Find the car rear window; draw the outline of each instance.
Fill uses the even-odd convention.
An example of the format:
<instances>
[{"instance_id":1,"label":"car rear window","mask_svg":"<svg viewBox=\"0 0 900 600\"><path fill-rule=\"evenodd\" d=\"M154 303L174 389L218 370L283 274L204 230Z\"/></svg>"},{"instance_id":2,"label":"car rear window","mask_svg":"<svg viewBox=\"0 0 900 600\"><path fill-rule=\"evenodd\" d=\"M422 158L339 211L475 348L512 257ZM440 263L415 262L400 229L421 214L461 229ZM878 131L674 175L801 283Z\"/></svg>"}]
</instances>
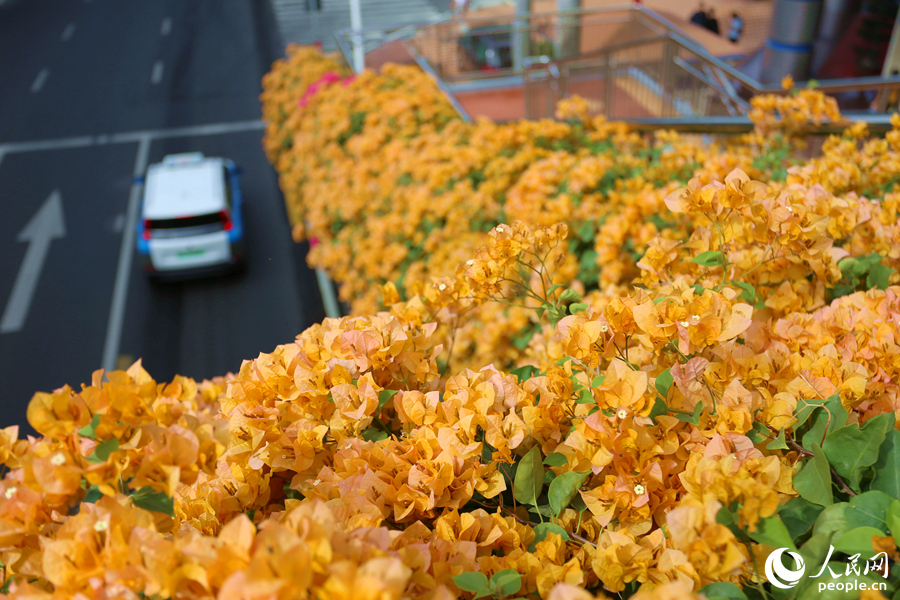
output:
<instances>
[{"instance_id":1,"label":"car rear window","mask_svg":"<svg viewBox=\"0 0 900 600\"><path fill-rule=\"evenodd\" d=\"M213 213L202 215L170 219L157 219L149 221L149 227L154 230L177 229L200 227L211 225L222 225L222 221L219 213Z\"/></svg>"}]
</instances>

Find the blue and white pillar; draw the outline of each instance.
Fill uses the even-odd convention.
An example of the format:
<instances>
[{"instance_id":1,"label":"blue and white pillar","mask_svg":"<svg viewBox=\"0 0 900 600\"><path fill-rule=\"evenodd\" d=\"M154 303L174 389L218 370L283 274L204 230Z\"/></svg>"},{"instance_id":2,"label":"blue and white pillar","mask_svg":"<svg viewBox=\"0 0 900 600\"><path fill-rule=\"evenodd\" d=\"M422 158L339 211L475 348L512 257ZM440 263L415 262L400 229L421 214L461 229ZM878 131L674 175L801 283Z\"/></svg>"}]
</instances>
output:
<instances>
[{"instance_id":1,"label":"blue and white pillar","mask_svg":"<svg viewBox=\"0 0 900 600\"><path fill-rule=\"evenodd\" d=\"M779 82L785 75L791 75L795 80L800 81L808 79L812 62L812 57L822 0L776 0L772 21L771 33L765 44L762 73L762 82L767 83Z\"/></svg>"}]
</instances>

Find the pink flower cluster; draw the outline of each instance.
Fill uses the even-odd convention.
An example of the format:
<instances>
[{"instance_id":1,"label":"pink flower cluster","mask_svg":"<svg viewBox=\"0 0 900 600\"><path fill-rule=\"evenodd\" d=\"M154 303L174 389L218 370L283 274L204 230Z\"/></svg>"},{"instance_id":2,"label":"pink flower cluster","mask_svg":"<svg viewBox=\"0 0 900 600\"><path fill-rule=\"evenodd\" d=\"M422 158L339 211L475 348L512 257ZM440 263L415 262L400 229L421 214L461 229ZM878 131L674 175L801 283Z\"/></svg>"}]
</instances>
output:
<instances>
[{"instance_id":1,"label":"pink flower cluster","mask_svg":"<svg viewBox=\"0 0 900 600\"><path fill-rule=\"evenodd\" d=\"M344 78L339 74L333 71L327 71L321 78L310 85L300 99L299 104L300 107L306 107L313 95L317 93L319 89L324 87L333 83L342 82L345 87L354 80L356 76L351 76Z\"/></svg>"}]
</instances>

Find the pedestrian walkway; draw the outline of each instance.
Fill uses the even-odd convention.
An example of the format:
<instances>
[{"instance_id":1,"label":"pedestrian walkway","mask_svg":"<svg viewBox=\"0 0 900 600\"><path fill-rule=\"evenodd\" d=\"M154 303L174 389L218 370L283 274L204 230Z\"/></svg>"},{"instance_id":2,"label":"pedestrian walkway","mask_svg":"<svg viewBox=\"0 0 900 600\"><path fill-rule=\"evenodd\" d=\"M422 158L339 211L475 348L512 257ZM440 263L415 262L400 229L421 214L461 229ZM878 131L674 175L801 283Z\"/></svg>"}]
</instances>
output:
<instances>
[{"instance_id":1,"label":"pedestrian walkway","mask_svg":"<svg viewBox=\"0 0 900 600\"><path fill-rule=\"evenodd\" d=\"M320 9L315 11L316 0L272 0L274 11L282 41L285 45L289 43L308 44L321 41L326 50L338 49L334 35L335 31L351 27L350 8L349 0L318 0ZM432 22L438 19L442 13L441 2L432 0L360 0L363 28L375 27L389 30L411 24Z\"/></svg>"},{"instance_id":2,"label":"pedestrian walkway","mask_svg":"<svg viewBox=\"0 0 900 600\"><path fill-rule=\"evenodd\" d=\"M775 4L773 0L692 0L685 2L673 2L669 0L642 0L642 4L668 19L693 39L704 46L712 55L721 56L732 54L752 54L762 48L765 41L769 34ZM721 34L715 34L689 21L691 17L702 4L714 10ZM737 44L728 40L728 35L732 13L737 13L744 22L744 28Z\"/></svg>"}]
</instances>

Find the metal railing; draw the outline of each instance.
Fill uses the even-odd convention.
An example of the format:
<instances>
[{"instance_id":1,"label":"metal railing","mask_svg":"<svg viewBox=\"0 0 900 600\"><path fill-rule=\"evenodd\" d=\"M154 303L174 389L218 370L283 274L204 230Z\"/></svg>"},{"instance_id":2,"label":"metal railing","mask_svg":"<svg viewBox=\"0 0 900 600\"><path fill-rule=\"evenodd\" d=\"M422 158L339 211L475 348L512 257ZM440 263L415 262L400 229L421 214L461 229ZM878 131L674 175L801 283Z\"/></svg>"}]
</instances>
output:
<instances>
[{"instance_id":1,"label":"metal railing","mask_svg":"<svg viewBox=\"0 0 900 600\"><path fill-rule=\"evenodd\" d=\"M653 22L666 32L654 39L629 41L615 44L593 53L554 60L531 60L522 73L527 118L551 117L557 101L574 93L586 98L592 111L617 119L688 118L743 115L749 111L749 97L760 94L789 94L779 83L764 84L748 76L726 61L712 55L700 45L679 33L660 16L640 6L633 6L636 21ZM876 91L875 108L885 111L889 92L900 91L900 78L865 77L818 82L817 88L829 96L849 92Z\"/></svg>"},{"instance_id":2,"label":"metal railing","mask_svg":"<svg viewBox=\"0 0 900 600\"><path fill-rule=\"evenodd\" d=\"M433 21L408 24L397 28L389 29L378 27L365 27L360 30L360 38L362 42L364 54L388 43L401 40L405 41L414 36L420 31L441 23L448 22L452 16L452 12L444 12L434 17ZM338 48L349 66L353 64L353 52L354 30L350 28L335 30L334 35Z\"/></svg>"},{"instance_id":3,"label":"metal railing","mask_svg":"<svg viewBox=\"0 0 900 600\"><path fill-rule=\"evenodd\" d=\"M612 119L712 116L735 116L747 113L749 104L715 62L676 34L670 32L657 38L616 44L600 52L556 61L533 61L525 69L523 77L526 116L530 118L551 117L558 101L576 93L587 100L593 112L601 113Z\"/></svg>"},{"instance_id":4,"label":"metal railing","mask_svg":"<svg viewBox=\"0 0 900 600\"><path fill-rule=\"evenodd\" d=\"M389 41L399 41L416 61L436 82L466 119L465 111L453 96L453 90L502 84L523 86L527 118L552 117L557 100L576 93L586 98L593 112L625 120L682 119L688 122L708 117L742 117L749 109L748 98L758 94L787 94L778 83L764 84L748 76L733 65L734 57L716 57L659 14L639 4L622 4L590 9L523 15L468 16L390 30L364 29L361 36L366 52ZM870 77L822 81L817 87L826 94L877 91L874 105L883 112L890 92L900 92L900 78ZM353 30L341 30L335 34L340 49L351 65ZM513 64L509 55L511 40L521 40L525 58L520 69Z\"/></svg>"},{"instance_id":5,"label":"metal railing","mask_svg":"<svg viewBox=\"0 0 900 600\"><path fill-rule=\"evenodd\" d=\"M406 40L412 51L430 64L436 74L451 85L455 83L502 78L523 73L513 62L512 47L517 39L522 41L523 56L533 58L543 56L556 59L565 57L566 53L576 55L593 53L615 42L653 39L663 35L674 27L662 20L654 21L640 18L641 13L634 11L631 4L620 4L603 7L562 12L534 13L525 16L510 14L487 16L466 16L420 28Z\"/></svg>"},{"instance_id":6,"label":"metal railing","mask_svg":"<svg viewBox=\"0 0 900 600\"><path fill-rule=\"evenodd\" d=\"M700 134L735 134L751 132L754 128L754 124L745 116L646 118L631 119L627 121L632 130L640 132L650 132L660 130L673 130L681 133ZM824 123L808 130L808 135L825 135L840 134L850 124L861 121L866 123L870 132L874 134L883 134L892 130L890 115L884 114L856 113L841 113L846 122L836 123Z\"/></svg>"}]
</instances>

